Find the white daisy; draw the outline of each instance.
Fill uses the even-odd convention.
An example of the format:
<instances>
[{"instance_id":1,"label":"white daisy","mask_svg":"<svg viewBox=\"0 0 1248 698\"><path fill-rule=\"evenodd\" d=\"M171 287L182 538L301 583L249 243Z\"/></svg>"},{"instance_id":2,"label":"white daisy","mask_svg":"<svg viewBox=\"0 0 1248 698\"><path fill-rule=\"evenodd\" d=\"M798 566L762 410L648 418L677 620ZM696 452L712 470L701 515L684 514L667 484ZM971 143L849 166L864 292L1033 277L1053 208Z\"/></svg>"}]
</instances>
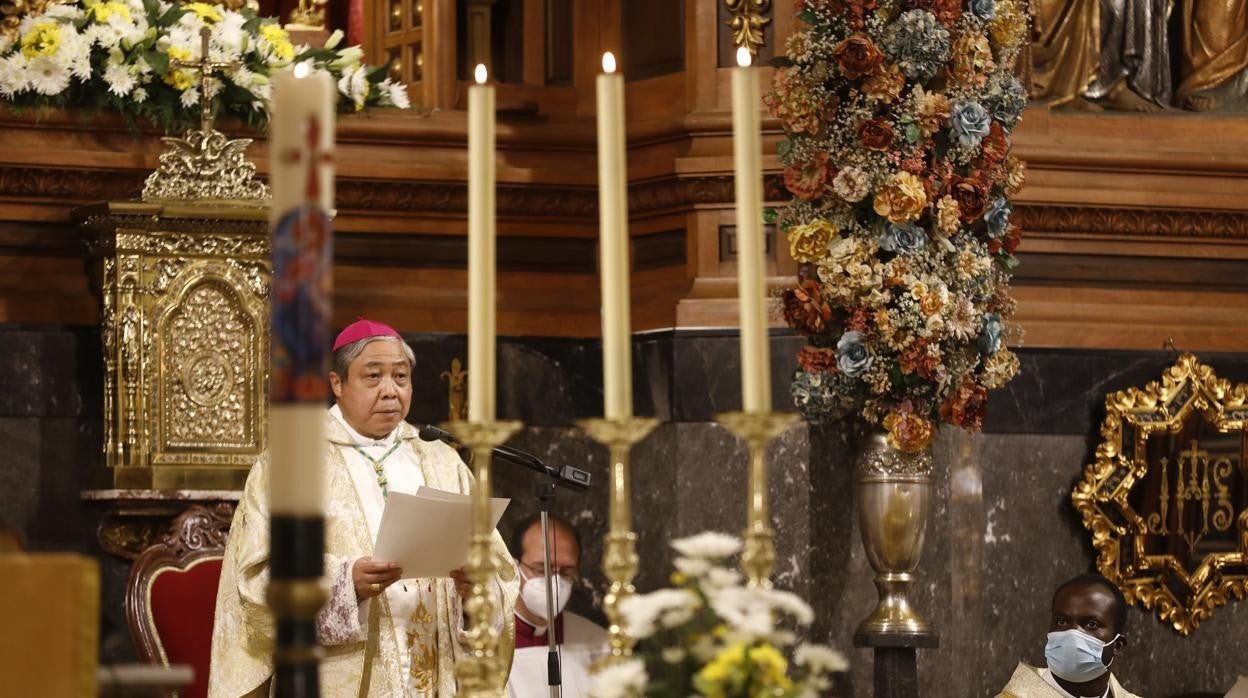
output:
<instances>
[{"instance_id":1,"label":"white daisy","mask_svg":"<svg viewBox=\"0 0 1248 698\"><path fill-rule=\"evenodd\" d=\"M633 659L611 663L594 674L590 692L591 698L641 698L649 679L642 660Z\"/></svg>"},{"instance_id":2,"label":"white daisy","mask_svg":"<svg viewBox=\"0 0 1248 698\"><path fill-rule=\"evenodd\" d=\"M27 70L31 87L40 94L51 96L59 94L68 88L71 75L67 67L59 61L51 57L43 56L37 56L28 63Z\"/></svg>"},{"instance_id":3,"label":"white daisy","mask_svg":"<svg viewBox=\"0 0 1248 698\"><path fill-rule=\"evenodd\" d=\"M180 97L180 101L183 106L189 108L197 105L199 100L199 90L193 86L183 91Z\"/></svg>"},{"instance_id":4,"label":"white daisy","mask_svg":"<svg viewBox=\"0 0 1248 698\"><path fill-rule=\"evenodd\" d=\"M847 671L849 667L848 662L844 656L839 652L821 644L804 644L795 649L794 660L796 664L807 667L812 672L822 674Z\"/></svg>"},{"instance_id":5,"label":"white daisy","mask_svg":"<svg viewBox=\"0 0 1248 698\"><path fill-rule=\"evenodd\" d=\"M0 59L0 96L9 97L15 94L25 91L30 88L29 76L26 69L26 61L20 53Z\"/></svg>"},{"instance_id":6,"label":"white daisy","mask_svg":"<svg viewBox=\"0 0 1248 698\"><path fill-rule=\"evenodd\" d=\"M739 538L727 534L711 531L707 531L697 535L673 541L671 545L681 556L714 559L722 559L733 555L739 552L741 548L741 542Z\"/></svg>"},{"instance_id":7,"label":"white daisy","mask_svg":"<svg viewBox=\"0 0 1248 698\"><path fill-rule=\"evenodd\" d=\"M109 92L122 98L133 91L137 83L136 76L131 73L129 66L124 63L109 62L103 76L104 81L108 84Z\"/></svg>"},{"instance_id":8,"label":"white daisy","mask_svg":"<svg viewBox=\"0 0 1248 698\"><path fill-rule=\"evenodd\" d=\"M137 103L142 103L146 101L148 94L144 88L140 87L134 89L131 95L132 100Z\"/></svg>"},{"instance_id":9,"label":"white daisy","mask_svg":"<svg viewBox=\"0 0 1248 698\"><path fill-rule=\"evenodd\" d=\"M393 82L388 78L379 85L381 89L381 95L388 100L389 104L401 109L406 109L410 108L410 100L408 94L406 85L398 82Z\"/></svg>"}]
</instances>

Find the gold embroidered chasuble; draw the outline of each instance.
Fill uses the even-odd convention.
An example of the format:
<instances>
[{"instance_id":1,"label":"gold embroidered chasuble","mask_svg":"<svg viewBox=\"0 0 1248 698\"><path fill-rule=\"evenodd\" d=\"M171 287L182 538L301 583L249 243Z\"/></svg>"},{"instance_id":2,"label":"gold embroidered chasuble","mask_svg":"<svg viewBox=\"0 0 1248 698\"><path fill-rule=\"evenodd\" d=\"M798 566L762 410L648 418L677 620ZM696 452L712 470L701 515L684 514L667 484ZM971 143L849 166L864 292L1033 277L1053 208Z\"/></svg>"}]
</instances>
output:
<instances>
[{"instance_id":1,"label":"gold embroidered chasuble","mask_svg":"<svg viewBox=\"0 0 1248 698\"><path fill-rule=\"evenodd\" d=\"M318 638L324 647L321 665L322 694L329 697L364 696L379 698L453 696L456 692L454 665L465 652L461 604L451 578L403 580L368 602L357 604L349 567L357 557L372 555L374 537L343 453L354 441L339 422L327 414L328 454L324 479L326 490L325 574L330 585L330 600L317 618ZM234 518L223 563L215 617L209 687L209 698L267 695L272 670L273 620L264 599L268 580L268 460L263 456L252 469ZM402 422L395 436L420 468L424 485L452 492L468 494L474 479L455 451L444 443L421 441L413 427ZM514 606L519 590L519 575L498 531L493 532L495 579L489 587L500 610L495 625L502 630L501 655L510 658L514 644ZM412 596L392 609L390 598L398 586Z\"/></svg>"},{"instance_id":2,"label":"gold embroidered chasuble","mask_svg":"<svg viewBox=\"0 0 1248 698\"><path fill-rule=\"evenodd\" d=\"M1061 698L1061 694L1041 677L1041 670L1020 662L1007 685L995 698ZM1125 690L1111 673L1109 685L1109 698L1140 698Z\"/></svg>"}]
</instances>

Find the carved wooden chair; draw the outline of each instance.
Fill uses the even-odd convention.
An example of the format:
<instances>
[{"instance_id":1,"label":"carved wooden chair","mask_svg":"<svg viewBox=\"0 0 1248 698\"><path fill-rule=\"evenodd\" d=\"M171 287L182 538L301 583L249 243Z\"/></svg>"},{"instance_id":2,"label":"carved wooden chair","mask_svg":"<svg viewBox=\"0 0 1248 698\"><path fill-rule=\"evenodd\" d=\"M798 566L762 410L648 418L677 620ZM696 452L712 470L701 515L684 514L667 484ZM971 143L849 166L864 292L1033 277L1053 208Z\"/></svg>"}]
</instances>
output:
<instances>
[{"instance_id":1,"label":"carved wooden chair","mask_svg":"<svg viewBox=\"0 0 1248 698\"><path fill-rule=\"evenodd\" d=\"M192 666L195 674L193 682L179 693L182 698L202 698L206 696L215 605L222 560L234 509L234 504L221 503L211 507L193 505L175 519L161 541L146 549L132 566L126 593L125 607L128 625L140 659L145 662L164 665L183 664Z\"/></svg>"}]
</instances>

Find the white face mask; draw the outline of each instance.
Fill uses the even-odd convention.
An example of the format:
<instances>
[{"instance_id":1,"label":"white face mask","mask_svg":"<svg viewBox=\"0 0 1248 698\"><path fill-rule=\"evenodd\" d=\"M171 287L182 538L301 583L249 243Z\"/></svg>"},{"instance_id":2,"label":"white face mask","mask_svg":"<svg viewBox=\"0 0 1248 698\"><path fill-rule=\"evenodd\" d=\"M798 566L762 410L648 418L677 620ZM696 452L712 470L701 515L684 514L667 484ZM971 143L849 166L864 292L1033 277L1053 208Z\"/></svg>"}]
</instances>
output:
<instances>
[{"instance_id":1,"label":"white face mask","mask_svg":"<svg viewBox=\"0 0 1248 698\"><path fill-rule=\"evenodd\" d=\"M1059 678L1074 682L1085 682L1099 677L1108 671L1108 666L1102 660L1104 648L1117 640L1118 635L1108 642L1104 642L1073 627L1069 630L1049 633L1045 650L1047 666L1052 673Z\"/></svg>"},{"instance_id":2,"label":"white face mask","mask_svg":"<svg viewBox=\"0 0 1248 698\"><path fill-rule=\"evenodd\" d=\"M544 577L540 576L525 577L522 583L521 596L526 608L540 620L549 621L552 616L548 611L546 600L546 590ZM554 616L558 616L563 610L567 603L572 591L572 582L559 574L552 577L555 608Z\"/></svg>"}]
</instances>

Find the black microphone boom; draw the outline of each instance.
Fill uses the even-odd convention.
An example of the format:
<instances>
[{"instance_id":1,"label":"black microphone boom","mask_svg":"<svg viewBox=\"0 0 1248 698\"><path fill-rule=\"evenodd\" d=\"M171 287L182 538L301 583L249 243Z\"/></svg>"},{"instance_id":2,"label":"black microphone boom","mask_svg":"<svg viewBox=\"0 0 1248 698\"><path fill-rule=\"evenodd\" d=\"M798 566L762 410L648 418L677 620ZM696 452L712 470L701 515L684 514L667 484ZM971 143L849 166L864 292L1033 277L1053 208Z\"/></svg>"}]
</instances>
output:
<instances>
[{"instance_id":1,"label":"black microphone boom","mask_svg":"<svg viewBox=\"0 0 1248 698\"><path fill-rule=\"evenodd\" d=\"M570 466L565 466L561 469L546 465L535 456L508 446L500 445L492 449L493 456L501 460L528 468L549 477L558 485L576 491L585 491L589 486L592 479L589 472ZM433 425L426 425L419 430L419 438L425 441L441 441L453 444L461 443L449 432Z\"/></svg>"}]
</instances>

